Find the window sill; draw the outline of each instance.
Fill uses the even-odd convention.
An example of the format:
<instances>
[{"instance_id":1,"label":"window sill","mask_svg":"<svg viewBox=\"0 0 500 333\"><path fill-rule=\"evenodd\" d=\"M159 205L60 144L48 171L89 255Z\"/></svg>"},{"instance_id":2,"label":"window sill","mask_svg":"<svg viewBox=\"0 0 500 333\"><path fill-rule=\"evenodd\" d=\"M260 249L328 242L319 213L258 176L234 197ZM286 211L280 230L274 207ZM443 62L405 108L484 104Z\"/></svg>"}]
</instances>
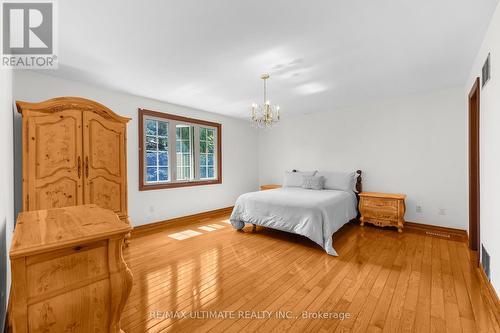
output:
<instances>
[{"instance_id":1,"label":"window sill","mask_svg":"<svg viewBox=\"0 0 500 333\"><path fill-rule=\"evenodd\" d=\"M163 189L178 188L182 187L201 186L208 185L221 184L223 180L219 178L219 179L199 181L178 182L176 183L154 184L149 185L141 184L139 186L139 191L158 190Z\"/></svg>"}]
</instances>

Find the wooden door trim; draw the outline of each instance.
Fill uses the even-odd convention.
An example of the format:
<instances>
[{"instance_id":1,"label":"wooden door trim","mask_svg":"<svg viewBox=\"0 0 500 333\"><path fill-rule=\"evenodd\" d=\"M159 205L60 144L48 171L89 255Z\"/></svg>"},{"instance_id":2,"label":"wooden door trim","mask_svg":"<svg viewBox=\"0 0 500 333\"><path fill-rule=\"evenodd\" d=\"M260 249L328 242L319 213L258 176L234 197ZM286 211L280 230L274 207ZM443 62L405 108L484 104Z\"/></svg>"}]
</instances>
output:
<instances>
[{"instance_id":1,"label":"wooden door trim","mask_svg":"<svg viewBox=\"0 0 500 333\"><path fill-rule=\"evenodd\" d=\"M479 252L480 242L480 79L477 77L472 87L468 96L468 116L469 121L468 125L469 137L469 155L468 159L469 167L469 248L473 251ZM479 264L479 256L477 256L477 261Z\"/></svg>"}]
</instances>

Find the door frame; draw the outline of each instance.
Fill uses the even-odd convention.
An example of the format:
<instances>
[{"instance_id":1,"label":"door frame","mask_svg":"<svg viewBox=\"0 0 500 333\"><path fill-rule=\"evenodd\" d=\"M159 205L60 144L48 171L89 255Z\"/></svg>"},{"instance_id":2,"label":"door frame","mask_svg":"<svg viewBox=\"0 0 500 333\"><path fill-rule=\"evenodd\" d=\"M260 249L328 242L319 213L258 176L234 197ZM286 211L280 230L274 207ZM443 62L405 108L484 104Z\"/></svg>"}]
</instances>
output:
<instances>
[{"instance_id":1,"label":"door frame","mask_svg":"<svg viewBox=\"0 0 500 333\"><path fill-rule=\"evenodd\" d=\"M480 242L480 87L480 80L477 76L468 96L468 114L469 120L468 124L469 130L469 201L469 246L470 250L475 251L476 258L475 259L479 266Z\"/></svg>"}]
</instances>

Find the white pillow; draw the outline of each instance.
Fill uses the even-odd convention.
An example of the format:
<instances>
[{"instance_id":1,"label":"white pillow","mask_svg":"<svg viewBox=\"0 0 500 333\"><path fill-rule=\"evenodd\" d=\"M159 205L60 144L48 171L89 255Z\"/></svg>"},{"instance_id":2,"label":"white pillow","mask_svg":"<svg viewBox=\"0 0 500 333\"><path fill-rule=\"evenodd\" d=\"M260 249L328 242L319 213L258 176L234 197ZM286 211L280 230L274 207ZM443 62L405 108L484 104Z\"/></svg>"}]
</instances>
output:
<instances>
[{"instance_id":1,"label":"white pillow","mask_svg":"<svg viewBox=\"0 0 500 333\"><path fill-rule=\"evenodd\" d=\"M328 172L322 171L318 172L317 176L323 176L325 180L324 189L350 191L356 192L356 185L358 174L355 172Z\"/></svg>"},{"instance_id":2,"label":"white pillow","mask_svg":"<svg viewBox=\"0 0 500 333\"><path fill-rule=\"evenodd\" d=\"M303 181L302 188L306 189L319 190L323 190L325 181L323 176L303 176Z\"/></svg>"},{"instance_id":3,"label":"white pillow","mask_svg":"<svg viewBox=\"0 0 500 333\"><path fill-rule=\"evenodd\" d=\"M303 172L299 171L293 172L286 171L285 174L283 183L283 187L300 187L303 185L304 181L304 176L313 176L315 175L317 171Z\"/></svg>"}]
</instances>

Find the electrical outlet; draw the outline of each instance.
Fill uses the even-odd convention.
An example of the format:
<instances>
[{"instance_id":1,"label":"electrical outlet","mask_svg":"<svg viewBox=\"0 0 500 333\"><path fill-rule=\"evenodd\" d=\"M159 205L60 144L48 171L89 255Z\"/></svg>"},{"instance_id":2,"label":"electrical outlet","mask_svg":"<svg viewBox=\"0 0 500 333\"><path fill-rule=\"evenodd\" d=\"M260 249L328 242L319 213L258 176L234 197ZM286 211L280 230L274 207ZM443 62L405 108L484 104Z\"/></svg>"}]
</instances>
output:
<instances>
[{"instance_id":1,"label":"electrical outlet","mask_svg":"<svg viewBox=\"0 0 500 333\"><path fill-rule=\"evenodd\" d=\"M438 211L439 215L445 216L446 214L446 209L444 208L439 208L439 213Z\"/></svg>"},{"instance_id":2,"label":"electrical outlet","mask_svg":"<svg viewBox=\"0 0 500 333\"><path fill-rule=\"evenodd\" d=\"M422 213L423 211L422 206L420 205L416 205L416 213Z\"/></svg>"}]
</instances>

